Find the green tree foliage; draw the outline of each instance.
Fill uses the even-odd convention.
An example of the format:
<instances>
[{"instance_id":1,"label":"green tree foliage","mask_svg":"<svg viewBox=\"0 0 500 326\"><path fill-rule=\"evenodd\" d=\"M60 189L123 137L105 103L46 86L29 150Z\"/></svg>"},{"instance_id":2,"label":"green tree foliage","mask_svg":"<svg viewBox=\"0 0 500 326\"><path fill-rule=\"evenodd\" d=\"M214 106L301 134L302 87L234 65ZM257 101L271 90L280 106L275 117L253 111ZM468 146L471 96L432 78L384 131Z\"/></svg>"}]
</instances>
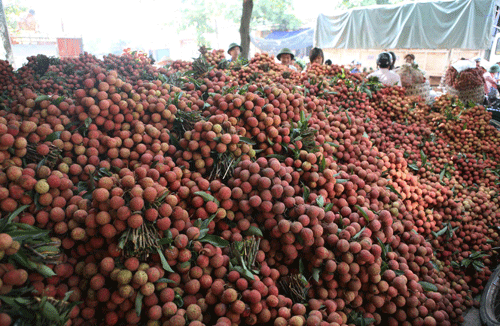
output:
<instances>
[{"instance_id":1,"label":"green tree foliage","mask_svg":"<svg viewBox=\"0 0 500 326\"><path fill-rule=\"evenodd\" d=\"M29 8L23 4L24 1L16 0L3 1L4 5L4 10L8 27L9 33L13 33L17 28L17 23L23 15L27 14Z\"/></svg>"},{"instance_id":2,"label":"green tree foliage","mask_svg":"<svg viewBox=\"0 0 500 326\"><path fill-rule=\"evenodd\" d=\"M179 31L188 28L194 27L196 31L197 41L200 46L203 45L210 47L209 43L205 37L206 33L212 33L216 32L216 27L217 21L228 9L226 2L221 0L206 0L202 1L194 0L182 0L181 18L180 23L178 26ZM221 14L214 15L214 11ZM241 18L241 11L240 16Z\"/></svg>"},{"instance_id":3,"label":"green tree foliage","mask_svg":"<svg viewBox=\"0 0 500 326\"><path fill-rule=\"evenodd\" d=\"M254 2L254 7L252 17L251 27L254 28L258 26L267 26L277 30L293 30L299 28L301 25L301 21L292 14L293 5L291 0L258 0Z\"/></svg>"},{"instance_id":4,"label":"green tree foliage","mask_svg":"<svg viewBox=\"0 0 500 326\"><path fill-rule=\"evenodd\" d=\"M203 45L210 46L205 36L208 33L215 33L217 22L223 19L239 24L242 16L243 1L206 0L202 1L192 0L182 0L181 19L177 25L179 31L188 28L195 28L198 44ZM293 15L293 0L254 0L250 28L254 29L260 26L264 26L269 29L280 30L293 30L301 27L301 21ZM218 13L214 15L214 12Z\"/></svg>"}]
</instances>

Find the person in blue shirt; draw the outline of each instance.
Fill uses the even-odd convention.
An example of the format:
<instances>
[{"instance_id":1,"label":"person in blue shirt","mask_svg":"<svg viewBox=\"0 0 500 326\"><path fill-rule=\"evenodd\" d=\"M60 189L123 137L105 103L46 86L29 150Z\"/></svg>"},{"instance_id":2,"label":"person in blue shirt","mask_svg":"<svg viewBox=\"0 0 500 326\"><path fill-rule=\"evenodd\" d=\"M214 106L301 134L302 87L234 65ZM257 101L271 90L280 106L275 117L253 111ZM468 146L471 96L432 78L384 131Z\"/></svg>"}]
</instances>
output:
<instances>
[{"instance_id":1,"label":"person in blue shirt","mask_svg":"<svg viewBox=\"0 0 500 326\"><path fill-rule=\"evenodd\" d=\"M231 43L227 52L232 57L227 61L236 61L241 51L241 46L235 43Z\"/></svg>"},{"instance_id":2,"label":"person in blue shirt","mask_svg":"<svg viewBox=\"0 0 500 326\"><path fill-rule=\"evenodd\" d=\"M356 60L352 63L355 65L354 68L350 71L353 75L355 73L359 73L363 72L361 70L361 62L360 62Z\"/></svg>"}]
</instances>

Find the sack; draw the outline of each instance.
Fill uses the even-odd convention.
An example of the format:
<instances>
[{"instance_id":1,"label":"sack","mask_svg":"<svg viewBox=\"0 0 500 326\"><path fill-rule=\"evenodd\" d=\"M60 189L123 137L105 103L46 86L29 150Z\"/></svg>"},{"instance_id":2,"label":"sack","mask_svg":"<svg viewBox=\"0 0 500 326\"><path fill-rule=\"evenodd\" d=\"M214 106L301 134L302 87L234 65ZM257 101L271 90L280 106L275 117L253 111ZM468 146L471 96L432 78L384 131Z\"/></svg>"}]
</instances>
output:
<instances>
[{"instance_id":1,"label":"sack","mask_svg":"<svg viewBox=\"0 0 500 326\"><path fill-rule=\"evenodd\" d=\"M476 63L469 60L460 60L450 65L459 73L465 70L473 68L476 68Z\"/></svg>"}]
</instances>

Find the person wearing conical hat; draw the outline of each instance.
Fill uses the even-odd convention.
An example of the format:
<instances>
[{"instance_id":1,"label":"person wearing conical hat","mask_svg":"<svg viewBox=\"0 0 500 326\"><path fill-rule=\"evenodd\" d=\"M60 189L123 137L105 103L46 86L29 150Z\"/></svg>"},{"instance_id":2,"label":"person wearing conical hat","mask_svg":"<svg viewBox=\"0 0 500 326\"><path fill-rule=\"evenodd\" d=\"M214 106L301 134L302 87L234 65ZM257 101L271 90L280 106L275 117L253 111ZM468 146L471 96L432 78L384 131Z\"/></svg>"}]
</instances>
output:
<instances>
[{"instance_id":1,"label":"person wearing conical hat","mask_svg":"<svg viewBox=\"0 0 500 326\"><path fill-rule=\"evenodd\" d=\"M236 43L231 43L227 52L232 57L228 60L231 61L236 61L242 49L241 50L241 46Z\"/></svg>"},{"instance_id":2,"label":"person wearing conical hat","mask_svg":"<svg viewBox=\"0 0 500 326\"><path fill-rule=\"evenodd\" d=\"M297 71L297 69L293 64L294 55L289 48L284 48L278 53L277 58L281 63L282 64L293 70Z\"/></svg>"}]
</instances>

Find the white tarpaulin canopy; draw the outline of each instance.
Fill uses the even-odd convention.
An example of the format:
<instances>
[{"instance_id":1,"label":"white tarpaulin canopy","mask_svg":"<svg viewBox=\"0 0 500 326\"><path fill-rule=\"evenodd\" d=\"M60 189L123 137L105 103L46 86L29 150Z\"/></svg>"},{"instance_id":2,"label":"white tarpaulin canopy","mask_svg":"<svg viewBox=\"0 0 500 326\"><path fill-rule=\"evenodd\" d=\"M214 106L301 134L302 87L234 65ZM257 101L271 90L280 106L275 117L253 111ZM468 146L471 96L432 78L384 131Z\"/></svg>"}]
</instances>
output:
<instances>
[{"instance_id":1,"label":"white tarpaulin canopy","mask_svg":"<svg viewBox=\"0 0 500 326\"><path fill-rule=\"evenodd\" d=\"M494 16L495 0L459 0L452 1L415 2L400 5L378 6L352 9L344 12L328 16L322 14L318 15L314 41L316 47L325 48L364 49L450 49L454 48L476 50L487 49L490 45Z\"/></svg>"}]
</instances>

